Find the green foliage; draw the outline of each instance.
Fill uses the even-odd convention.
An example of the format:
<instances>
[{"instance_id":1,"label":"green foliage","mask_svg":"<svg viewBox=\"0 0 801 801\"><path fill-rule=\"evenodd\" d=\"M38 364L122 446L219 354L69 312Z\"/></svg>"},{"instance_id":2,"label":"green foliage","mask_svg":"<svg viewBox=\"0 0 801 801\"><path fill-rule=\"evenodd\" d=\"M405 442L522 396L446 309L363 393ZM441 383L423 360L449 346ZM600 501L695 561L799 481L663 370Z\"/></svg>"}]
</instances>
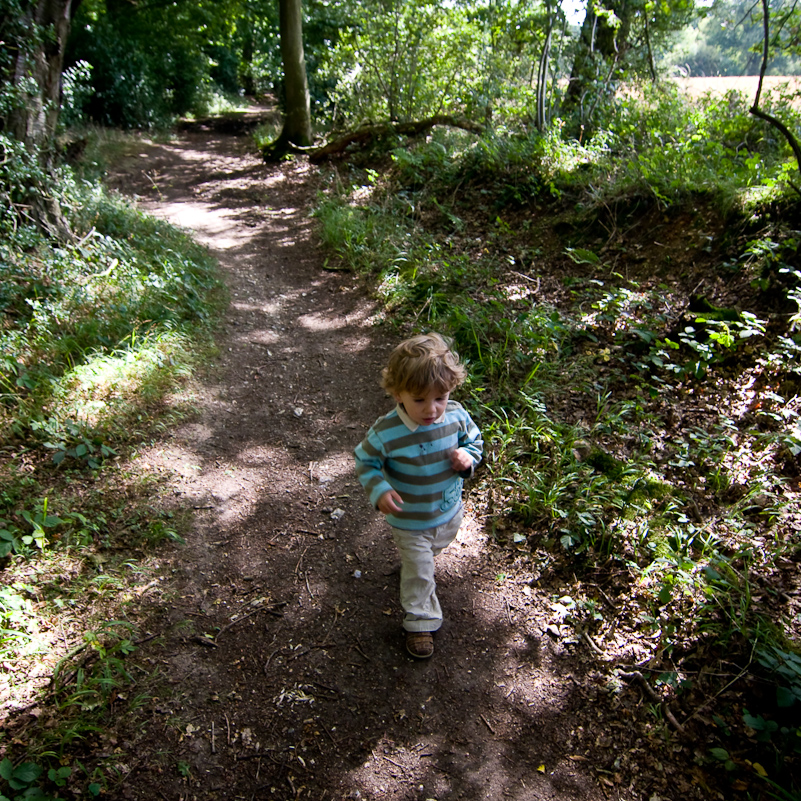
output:
<instances>
[{"instance_id":1,"label":"green foliage","mask_svg":"<svg viewBox=\"0 0 801 801\"><path fill-rule=\"evenodd\" d=\"M608 132L601 133L615 162L603 163L608 175L606 189L596 195L597 201L609 201L610 197L633 193L649 195L666 206L698 193L713 194L725 209L744 202L758 189L776 192L787 185L783 165L791 155L786 143L777 139L774 129L749 113L751 100L734 91L722 96L708 96L692 104L680 96L676 87L668 82L655 85L642 85L631 95L615 105L607 120ZM798 112L781 101L776 111L793 127L798 124Z\"/></svg>"},{"instance_id":2,"label":"green foliage","mask_svg":"<svg viewBox=\"0 0 801 801\"><path fill-rule=\"evenodd\" d=\"M101 728L114 691L132 682L124 661L134 646L129 624L96 619L112 594L119 607L133 582L130 566L117 564L124 547L151 548L162 542L181 542L187 514L160 511L153 500L158 485L146 472L126 473L124 457L156 430L187 411L180 401L165 402L211 353L211 332L225 298L210 254L175 227L146 216L118 197L64 169L45 175L35 156L0 134L5 156L0 163L0 390L0 564L4 579L0 592L0 657L28 676L50 667L54 644L42 635L42 621L67 618L83 623L68 633L85 639L59 665L51 688L59 707L58 726L40 737L62 753L69 743ZM35 760L27 753L25 761L41 768L35 777L13 764L0 781L4 797L54 799L61 786L78 793L68 767ZM45 190L57 201L71 234L60 239L28 216ZM92 781L86 792L96 797L102 788Z\"/></svg>"},{"instance_id":3,"label":"green foliage","mask_svg":"<svg viewBox=\"0 0 801 801\"><path fill-rule=\"evenodd\" d=\"M230 13L232 7L216 8L204 3L187 3L153 4L143 7L108 7L103 0L88 0L78 7L67 54L68 74L73 81L66 85L71 88L79 77L80 93L71 95L73 116L83 116L99 123L127 128L146 128L166 125L173 117L191 112L202 113L210 97L212 64L220 76L220 51L209 47L209 39L229 25L222 12ZM229 91L231 80L222 78ZM217 62L211 59L212 52L218 57Z\"/></svg>"},{"instance_id":4,"label":"green foliage","mask_svg":"<svg viewBox=\"0 0 801 801\"><path fill-rule=\"evenodd\" d=\"M87 122L85 112L94 90L91 83L92 65L85 61L81 60L64 71L62 78L62 106L59 121L62 128L68 129L72 127L79 126Z\"/></svg>"},{"instance_id":5,"label":"green foliage","mask_svg":"<svg viewBox=\"0 0 801 801\"><path fill-rule=\"evenodd\" d=\"M100 723L111 697L133 681L124 664L125 658L136 649L129 636L131 628L127 622L107 621L84 635L84 643L60 660L53 675L52 690L60 713L58 730L50 735L54 746L61 752L75 739L100 730ZM0 799L7 801L60 801L59 790L68 787L73 795L76 791L76 768L83 771L83 766L76 762L74 767L57 758L57 752L49 748L36 758L29 752L25 762L14 763L8 756L0 762ZM100 784L91 781L85 788L90 797L97 797L102 789Z\"/></svg>"},{"instance_id":6,"label":"green foliage","mask_svg":"<svg viewBox=\"0 0 801 801\"><path fill-rule=\"evenodd\" d=\"M60 799L38 786L39 779L43 772L43 768L39 764L32 762L25 762L15 766L7 757L0 762L0 778L7 784L4 790L8 795L0 794L0 801L60 801ZM49 769L48 778L57 786L63 786L67 777L71 774L71 768L64 767L57 769Z\"/></svg>"},{"instance_id":7,"label":"green foliage","mask_svg":"<svg viewBox=\"0 0 801 801\"><path fill-rule=\"evenodd\" d=\"M89 630L84 635L85 646L79 647L59 662L53 674L54 688L59 697L60 709L87 712L104 706L109 696L115 690L133 681L124 664L125 657L135 650L135 646L129 636L131 625L123 621L107 621L96 630ZM87 659L82 655L87 646L90 650L91 659ZM77 736L77 731L73 731L73 736Z\"/></svg>"},{"instance_id":8,"label":"green foliage","mask_svg":"<svg viewBox=\"0 0 801 801\"><path fill-rule=\"evenodd\" d=\"M725 0L711 5L706 12L677 35L668 50L661 55L660 61L665 71L681 71L682 75L699 76L721 75L726 76L757 75L760 67L763 30L761 7L739 0ZM798 75L799 65L790 48L783 47L772 53L767 75ZM791 4L771 3L773 34L788 27L787 15L793 11Z\"/></svg>"},{"instance_id":9,"label":"green foliage","mask_svg":"<svg viewBox=\"0 0 801 801\"><path fill-rule=\"evenodd\" d=\"M335 106L336 122L348 126L364 120L412 120L438 113L460 113L474 119L490 119L496 109L504 116L528 117L535 95L531 85L531 53L537 53L544 41L546 16L541 6L531 2L492 4L488 7L457 4L446 6L425 0L410 3L364 0L353 5L351 15L342 21L339 39L321 65L321 73L328 77L329 95Z\"/></svg>"},{"instance_id":10,"label":"green foliage","mask_svg":"<svg viewBox=\"0 0 801 801\"><path fill-rule=\"evenodd\" d=\"M31 601L27 594L28 587L21 585L0 587L0 655L4 660L14 655L31 653L31 649L36 650L32 636L35 631L34 614Z\"/></svg>"},{"instance_id":11,"label":"green foliage","mask_svg":"<svg viewBox=\"0 0 801 801\"><path fill-rule=\"evenodd\" d=\"M358 7L357 16L332 55L331 70L337 81L333 100L353 119L395 120L404 121L421 118L453 107L455 99L447 87L455 89L470 80L473 49L469 31L459 25L457 8L446 9L428 0L417 0L411 3L395 2L387 4L365 3Z\"/></svg>"},{"instance_id":12,"label":"green foliage","mask_svg":"<svg viewBox=\"0 0 801 801\"><path fill-rule=\"evenodd\" d=\"M219 289L208 254L177 230L133 210L120 200L88 185L71 183L61 205L73 208L73 225L85 231L80 240L67 246L55 246L30 227L19 228L0 243L0 288L10 321L0 333L3 356L0 361L1 421L7 438L24 432L53 451L56 464L71 460L95 469L116 450L101 430L122 421L119 416L137 395L145 402L158 396L165 384L183 374L189 351L188 332L208 329Z\"/></svg>"},{"instance_id":13,"label":"green foliage","mask_svg":"<svg viewBox=\"0 0 801 801\"><path fill-rule=\"evenodd\" d=\"M759 656L759 663L779 677L779 683L776 689L776 702L778 707L782 708L791 707L797 702L801 702L801 658L799 654L785 651L774 646L761 652Z\"/></svg>"},{"instance_id":14,"label":"green foliage","mask_svg":"<svg viewBox=\"0 0 801 801\"><path fill-rule=\"evenodd\" d=\"M43 193L55 191L55 179L48 175L39 162L36 154L28 150L22 142L0 132L0 236L13 235L17 237L21 247L30 247L37 240L37 232L32 228L27 226L19 231L19 221L31 221L30 209L40 198ZM0 292L7 293L25 291L21 288L7 285L7 280L0 282ZM3 259L0 263L0 269L7 269Z\"/></svg>"}]
</instances>

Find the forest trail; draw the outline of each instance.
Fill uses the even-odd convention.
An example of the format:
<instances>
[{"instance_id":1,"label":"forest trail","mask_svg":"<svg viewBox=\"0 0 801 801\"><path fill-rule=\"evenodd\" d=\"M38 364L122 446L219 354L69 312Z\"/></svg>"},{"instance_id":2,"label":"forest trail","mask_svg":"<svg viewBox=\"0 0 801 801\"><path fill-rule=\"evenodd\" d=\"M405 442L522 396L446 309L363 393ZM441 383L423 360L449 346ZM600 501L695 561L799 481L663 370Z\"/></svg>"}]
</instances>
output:
<instances>
[{"instance_id":1,"label":"forest trail","mask_svg":"<svg viewBox=\"0 0 801 801\"><path fill-rule=\"evenodd\" d=\"M355 275L325 270L308 215L320 176L302 161L270 167L260 162L250 138L196 130L163 145L143 142L139 154L116 165L110 184L138 198L139 208L191 230L218 258L232 298L219 338L220 360L197 393L198 416L140 454L140 464L164 473L177 504L194 508L195 522L185 544L157 556L159 577L143 596L149 605L134 662L157 680L145 723L109 745L121 750L119 797L134 799L520 799L594 799L638 797L618 785L607 795L582 744L598 744L584 732L597 717L592 701L602 690L592 672L593 656L547 634L553 596L536 586L536 567L496 547L468 493L467 519L457 541L438 560L438 579L446 620L431 660L416 663L404 652L397 595L398 562L388 531L377 513L370 509L352 470L352 449L375 418L391 406L378 384L380 370L396 337L374 323L375 307ZM617 721L603 731L609 749Z\"/></svg>"}]
</instances>

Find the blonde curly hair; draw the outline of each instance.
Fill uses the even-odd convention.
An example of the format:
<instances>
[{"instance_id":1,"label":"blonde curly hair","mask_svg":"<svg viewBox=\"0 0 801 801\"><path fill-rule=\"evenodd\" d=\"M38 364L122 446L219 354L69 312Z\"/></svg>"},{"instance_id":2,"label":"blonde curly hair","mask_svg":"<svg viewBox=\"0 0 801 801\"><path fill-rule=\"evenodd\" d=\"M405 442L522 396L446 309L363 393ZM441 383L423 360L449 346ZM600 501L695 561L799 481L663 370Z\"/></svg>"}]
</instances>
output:
<instances>
[{"instance_id":1,"label":"blonde curly hair","mask_svg":"<svg viewBox=\"0 0 801 801\"><path fill-rule=\"evenodd\" d=\"M401 392L420 393L433 389L439 392L448 393L464 382L467 372L459 360L458 354L452 349L451 342L438 333L430 333L415 336L400 343L391 353L387 365L382 372L381 386L390 394L395 395Z\"/></svg>"}]
</instances>

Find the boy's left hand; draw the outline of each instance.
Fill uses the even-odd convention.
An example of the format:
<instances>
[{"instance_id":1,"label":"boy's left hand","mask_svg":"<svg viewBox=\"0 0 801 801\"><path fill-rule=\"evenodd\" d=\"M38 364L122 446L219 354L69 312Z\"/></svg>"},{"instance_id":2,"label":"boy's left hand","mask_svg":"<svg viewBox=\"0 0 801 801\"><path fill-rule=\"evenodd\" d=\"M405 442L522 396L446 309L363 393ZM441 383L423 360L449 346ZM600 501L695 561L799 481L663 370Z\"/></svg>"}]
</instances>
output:
<instances>
[{"instance_id":1,"label":"boy's left hand","mask_svg":"<svg viewBox=\"0 0 801 801\"><path fill-rule=\"evenodd\" d=\"M457 472L463 472L471 469L473 465L473 459L465 449L457 448L451 455L450 460L452 468Z\"/></svg>"}]
</instances>

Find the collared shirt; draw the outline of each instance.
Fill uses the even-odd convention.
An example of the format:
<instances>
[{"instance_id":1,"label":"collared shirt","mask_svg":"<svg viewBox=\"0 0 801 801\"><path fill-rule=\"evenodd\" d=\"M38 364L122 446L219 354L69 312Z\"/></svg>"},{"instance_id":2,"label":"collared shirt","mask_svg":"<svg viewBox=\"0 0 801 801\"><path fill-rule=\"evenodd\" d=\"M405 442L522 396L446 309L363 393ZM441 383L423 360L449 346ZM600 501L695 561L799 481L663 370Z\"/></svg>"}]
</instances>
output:
<instances>
[{"instance_id":1,"label":"collared shirt","mask_svg":"<svg viewBox=\"0 0 801 801\"><path fill-rule=\"evenodd\" d=\"M403 498L402 512L386 515L387 522L396 529L421 530L441 526L450 520L459 508L464 478L469 477L481 459L483 450L481 433L466 410L457 402L449 400L444 414L428 427L414 424L400 404L388 414L378 419L354 451L357 475L375 508L382 495L393 489ZM466 450L474 461L471 469L459 474L450 465L450 456L458 447Z\"/></svg>"}]
</instances>

